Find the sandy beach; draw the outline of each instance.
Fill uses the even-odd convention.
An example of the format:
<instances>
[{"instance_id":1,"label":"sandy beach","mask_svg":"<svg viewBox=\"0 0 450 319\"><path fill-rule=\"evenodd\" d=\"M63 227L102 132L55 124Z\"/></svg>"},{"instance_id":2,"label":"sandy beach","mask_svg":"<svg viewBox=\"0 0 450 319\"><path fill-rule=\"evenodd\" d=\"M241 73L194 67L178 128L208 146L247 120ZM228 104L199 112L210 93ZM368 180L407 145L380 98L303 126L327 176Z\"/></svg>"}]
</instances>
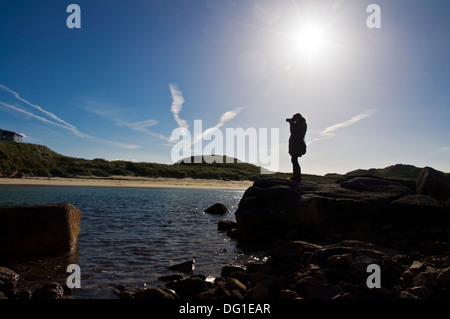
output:
<instances>
[{"instance_id":1,"label":"sandy beach","mask_svg":"<svg viewBox=\"0 0 450 319\"><path fill-rule=\"evenodd\" d=\"M14 178L0 178L0 185L23 185L46 186L84 186L107 187L123 187L146 188L186 188L209 189L246 189L252 185L253 181L230 181L203 179L181 178L152 178L140 177L118 176L113 176L108 178L92 177L69 178L49 177L36 177Z\"/></svg>"}]
</instances>

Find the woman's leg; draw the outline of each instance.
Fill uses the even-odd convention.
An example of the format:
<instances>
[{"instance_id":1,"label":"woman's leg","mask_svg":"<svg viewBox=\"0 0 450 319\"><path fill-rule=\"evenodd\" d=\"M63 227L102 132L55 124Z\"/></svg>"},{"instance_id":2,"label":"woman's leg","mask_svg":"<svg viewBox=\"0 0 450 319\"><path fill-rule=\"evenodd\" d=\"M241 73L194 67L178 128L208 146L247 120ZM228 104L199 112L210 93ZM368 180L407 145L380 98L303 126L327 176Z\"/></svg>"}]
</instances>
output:
<instances>
[{"instance_id":1,"label":"woman's leg","mask_svg":"<svg viewBox=\"0 0 450 319\"><path fill-rule=\"evenodd\" d=\"M298 157L294 156L292 156L291 159L291 161L293 165L293 180L296 181L300 182L301 180L301 170L300 166L298 162Z\"/></svg>"}]
</instances>

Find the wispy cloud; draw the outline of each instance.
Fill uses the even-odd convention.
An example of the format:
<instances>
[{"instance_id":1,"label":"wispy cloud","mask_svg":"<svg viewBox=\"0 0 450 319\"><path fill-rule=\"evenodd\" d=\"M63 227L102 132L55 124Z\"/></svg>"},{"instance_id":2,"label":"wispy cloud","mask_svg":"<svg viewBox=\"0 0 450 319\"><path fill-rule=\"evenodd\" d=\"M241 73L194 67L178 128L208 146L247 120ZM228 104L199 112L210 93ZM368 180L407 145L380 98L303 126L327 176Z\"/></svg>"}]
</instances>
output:
<instances>
[{"instance_id":1,"label":"wispy cloud","mask_svg":"<svg viewBox=\"0 0 450 319\"><path fill-rule=\"evenodd\" d=\"M98 115L107 120L112 122L115 126L126 127L138 132L142 133L162 139L169 142L169 138L150 129L151 127L155 126L159 123L158 120L152 119L148 119L140 121L133 121L128 119L130 114L137 113L133 110L128 108L123 108L114 103L96 100L97 99L90 99L92 98L83 100L84 109L89 112Z\"/></svg>"},{"instance_id":2,"label":"wispy cloud","mask_svg":"<svg viewBox=\"0 0 450 319\"><path fill-rule=\"evenodd\" d=\"M185 101L183 95L183 94L175 84L170 84L169 86L173 101L171 107L171 111L175 120L180 128L186 129L190 128L186 121L182 119L179 117L179 113L182 111L183 105Z\"/></svg>"},{"instance_id":3,"label":"wispy cloud","mask_svg":"<svg viewBox=\"0 0 450 319\"><path fill-rule=\"evenodd\" d=\"M356 115L349 119L349 120L332 125L326 128L319 133L320 136L310 141L309 140L308 146L317 141L329 139L334 137L337 135L337 131L341 129L352 125L362 120L371 116L376 110L367 110Z\"/></svg>"},{"instance_id":4,"label":"wispy cloud","mask_svg":"<svg viewBox=\"0 0 450 319\"><path fill-rule=\"evenodd\" d=\"M183 94L176 84L170 84L169 86L172 97L171 111L175 120L180 128L186 131L189 127L186 120L182 119L179 115L183 108L183 105L185 101ZM204 136L225 125L225 123L231 120L237 116L243 108L240 107L223 113L220 118L219 122L214 126L209 128L197 135L193 137L192 145L201 140ZM170 138L168 142L173 142Z\"/></svg>"},{"instance_id":5,"label":"wispy cloud","mask_svg":"<svg viewBox=\"0 0 450 319\"><path fill-rule=\"evenodd\" d=\"M426 153L429 154L437 154L450 152L450 147L446 146L442 147L441 147L435 150L428 152Z\"/></svg>"},{"instance_id":6,"label":"wispy cloud","mask_svg":"<svg viewBox=\"0 0 450 319\"><path fill-rule=\"evenodd\" d=\"M49 124L68 130L75 135L79 137L84 138L90 139L113 145L117 147L128 149L134 149L141 148L141 146L132 144L122 143L116 141L112 141L93 136L82 132L76 127L60 118L53 113L46 110L42 107L34 104L20 97L18 93L5 86L0 83L0 89L8 93L18 100L38 111L43 114L38 115L17 105L13 105L0 101L0 105L2 105L16 112L24 115L38 120L46 124Z\"/></svg>"},{"instance_id":7,"label":"wispy cloud","mask_svg":"<svg viewBox=\"0 0 450 319\"><path fill-rule=\"evenodd\" d=\"M200 140L205 136L214 132L214 130L218 129L223 126L227 122L231 120L237 116L243 108L241 107L234 109L226 112L222 114L219 121L215 126L208 128L201 133L194 137L193 143L191 144L194 144Z\"/></svg>"},{"instance_id":8,"label":"wispy cloud","mask_svg":"<svg viewBox=\"0 0 450 319\"><path fill-rule=\"evenodd\" d=\"M222 115L219 122L215 127L218 128L222 127L225 123L231 120L237 116L243 108L244 107L240 107L226 112L222 114Z\"/></svg>"},{"instance_id":9,"label":"wispy cloud","mask_svg":"<svg viewBox=\"0 0 450 319\"><path fill-rule=\"evenodd\" d=\"M0 89L5 91L9 93L15 97L17 99L21 101L35 109L36 109L41 112L48 116L54 120L62 124L62 127L64 127L70 130L73 130L74 133L79 131L74 126L61 119L54 114L50 112L47 111L41 107L37 105L35 105L24 99L20 97L20 95L16 92L5 86L1 84L0 85ZM49 122L54 124L53 122L49 121Z\"/></svg>"}]
</instances>

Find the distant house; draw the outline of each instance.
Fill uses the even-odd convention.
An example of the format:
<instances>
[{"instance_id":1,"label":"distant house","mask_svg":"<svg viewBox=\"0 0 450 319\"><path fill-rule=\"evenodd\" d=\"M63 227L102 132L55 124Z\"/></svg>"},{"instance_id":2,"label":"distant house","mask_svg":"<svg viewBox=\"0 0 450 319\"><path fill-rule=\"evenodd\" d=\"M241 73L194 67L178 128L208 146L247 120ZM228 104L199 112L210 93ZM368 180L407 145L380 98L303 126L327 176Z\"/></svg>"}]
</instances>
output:
<instances>
[{"instance_id":1,"label":"distant house","mask_svg":"<svg viewBox=\"0 0 450 319\"><path fill-rule=\"evenodd\" d=\"M10 131L0 129L0 140L2 140L10 142L22 142L23 135Z\"/></svg>"}]
</instances>

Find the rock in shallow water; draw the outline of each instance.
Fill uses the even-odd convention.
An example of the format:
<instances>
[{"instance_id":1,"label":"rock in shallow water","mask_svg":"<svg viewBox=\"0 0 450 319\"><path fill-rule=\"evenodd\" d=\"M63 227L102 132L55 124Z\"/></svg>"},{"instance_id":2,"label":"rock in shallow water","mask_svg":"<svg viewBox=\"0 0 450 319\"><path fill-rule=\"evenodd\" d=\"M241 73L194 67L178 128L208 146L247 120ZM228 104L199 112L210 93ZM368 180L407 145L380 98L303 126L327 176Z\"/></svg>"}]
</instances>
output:
<instances>
[{"instance_id":1,"label":"rock in shallow water","mask_svg":"<svg viewBox=\"0 0 450 319\"><path fill-rule=\"evenodd\" d=\"M64 290L62 286L58 283L54 282L49 282L34 291L33 296L34 299L60 299L64 294Z\"/></svg>"},{"instance_id":2,"label":"rock in shallow water","mask_svg":"<svg viewBox=\"0 0 450 319\"><path fill-rule=\"evenodd\" d=\"M17 256L19 254L38 256L53 255L60 254L69 251L75 246L80 230L80 223L82 215L81 211L68 203L63 203L59 204L38 205L30 206L22 206L0 207L0 253L7 257L9 255Z\"/></svg>"},{"instance_id":3,"label":"rock in shallow water","mask_svg":"<svg viewBox=\"0 0 450 319\"><path fill-rule=\"evenodd\" d=\"M229 214L230 212L228 208L222 203L217 203L213 205L204 210L205 213L216 215L222 215Z\"/></svg>"},{"instance_id":4,"label":"rock in shallow water","mask_svg":"<svg viewBox=\"0 0 450 319\"><path fill-rule=\"evenodd\" d=\"M195 260L190 260L185 262L184 262L173 265L168 267L169 270L176 271L180 271L184 273L191 274L195 269Z\"/></svg>"}]
</instances>

